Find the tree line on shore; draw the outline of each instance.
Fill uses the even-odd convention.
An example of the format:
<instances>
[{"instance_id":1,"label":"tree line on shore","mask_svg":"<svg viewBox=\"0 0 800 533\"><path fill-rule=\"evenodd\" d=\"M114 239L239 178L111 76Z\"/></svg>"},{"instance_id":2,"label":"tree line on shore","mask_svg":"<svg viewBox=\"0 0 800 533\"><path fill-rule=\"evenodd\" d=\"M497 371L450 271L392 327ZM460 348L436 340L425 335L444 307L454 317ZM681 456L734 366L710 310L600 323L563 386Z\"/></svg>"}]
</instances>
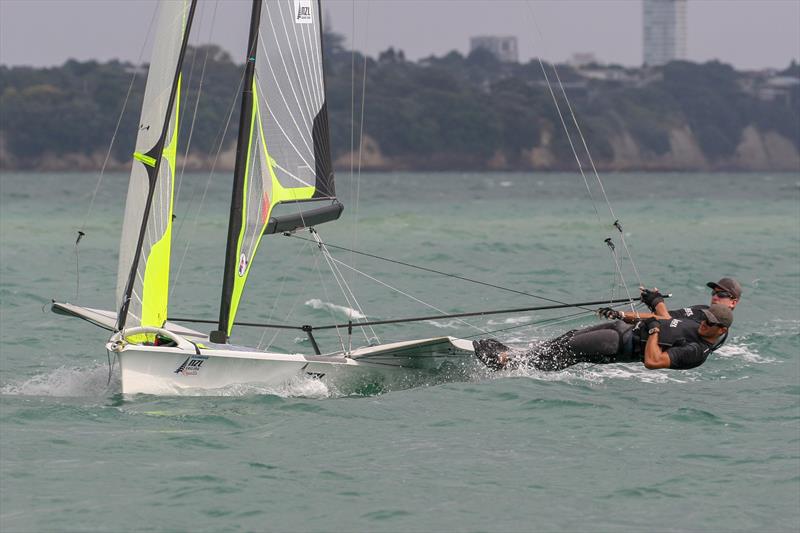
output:
<instances>
[{"instance_id":1,"label":"tree line on shore","mask_svg":"<svg viewBox=\"0 0 800 533\"><path fill-rule=\"evenodd\" d=\"M342 168L357 151L362 123L365 145L361 150L364 168L422 170L483 170L572 169L576 163L545 76L546 72L568 126L573 125L552 65L533 60L527 63L501 63L490 53L479 49L465 56L457 52L408 62L401 51L389 49L372 59L346 49L341 36L327 32L324 39L329 113L334 161ZM763 80L721 63L673 62L655 69L631 69L593 65L580 69L560 64L556 70L597 165L604 168L621 168L632 143L635 165L669 168L681 154L675 132L686 132L707 167L735 167L742 158L743 133L749 127L783 140L784 152L800 153L800 84L790 80L800 78L800 67L795 63L775 75L789 82L771 93L758 89ZM0 153L3 169L38 169L72 165L99 166L114 136L111 162L126 165L133 150L146 68L128 63L71 60L56 68L0 67ZM185 148L192 124L191 154L200 154L201 166L234 147L238 118L236 89L243 67L216 45L189 49L182 76L185 82L180 139ZM361 117L362 86L366 88Z\"/></svg>"}]
</instances>

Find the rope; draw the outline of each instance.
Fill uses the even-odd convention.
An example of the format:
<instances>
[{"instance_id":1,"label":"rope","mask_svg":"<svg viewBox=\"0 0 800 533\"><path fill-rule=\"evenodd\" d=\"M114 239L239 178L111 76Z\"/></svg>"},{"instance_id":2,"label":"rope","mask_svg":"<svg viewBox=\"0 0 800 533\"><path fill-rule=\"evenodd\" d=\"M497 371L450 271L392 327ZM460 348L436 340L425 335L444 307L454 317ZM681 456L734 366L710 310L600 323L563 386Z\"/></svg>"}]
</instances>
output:
<instances>
[{"instance_id":1,"label":"rope","mask_svg":"<svg viewBox=\"0 0 800 533\"><path fill-rule=\"evenodd\" d=\"M315 239L320 250L321 250L326 261L342 291L349 306L353 307L353 303L351 303L348 293L352 299L359 313L365 317L367 316L353 292L350 288L340 270L336 267L336 263L340 263L347 266L334 258L330 253L325 244L322 240L317 231L313 230L311 232ZM379 339L372 327L369 327L372 337L379 341ZM370 338L366 336L366 332L362 328L362 332L364 332L367 342L370 342Z\"/></svg>"},{"instance_id":2,"label":"rope","mask_svg":"<svg viewBox=\"0 0 800 533\"><path fill-rule=\"evenodd\" d=\"M74 245L76 257L76 304L79 299L80 282L79 277L79 243L85 235L86 226L96 200L96 198L103 181L108 162L119 131L120 126L132 92L138 72L134 69L128 89L116 122L114 130L97 180L83 221L77 232L78 235ZM153 12L148 27L147 32L138 56L137 63L141 64L146 44L149 39L158 9L156 8Z\"/></svg>"},{"instance_id":3,"label":"rope","mask_svg":"<svg viewBox=\"0 0 800 533\"><path fill-rule=\"evenodd\" d=\"M592 168L594 175L599 186L614 223L612 225L618 229L625 249L640 286L644 286L632 256L625 240L621 225L615 215L585 139L555 64L552 67L563 97ZM579 171L583 179L597 218L601 227L605 227L600 219L599 212L581 162L576 150L570 133L565 121L542 60L539 56L538 61L557 111L569 144L578 165ZM526 2L535 27L540 39L544 40L535 18L530 2ZM626 293L630 296L630 291L621 274L621 270L618 258L614 255L614 262L620 272L620 278L625 287ZM634 307L633 298L630 305Z\"/></svg>"},{"instance_id":4,"label":"rope","mask_svg":"<svg viewBox=\"0 0 800 533\"><path fill-rule=\"evenodd\" d=\"M572 306L572 305L562 301L522 291L517 290L478 280L417 265L394 259L389 258L328 243L325 243L327 247L341 250L395 264L435 274L501 290L512 293L535 298L557 304ZM313 242L309 239L293 234L283 234L286 236L295 238L302 241ZM594 312L594 310L585 308L586 311Z\"/></svg>"},{"instance_id":5,"label":"rope","mask_svg":"<svg viewBox=\"0 0 800 533\"><path fill-rule=\"evenodd\" d=\"M206 52L201 71L192 119L186 147L184 154L184 159L177 185L175 193L175 202L179 198L189 152L191 146L196 123L199 104L201 99L206 70L210 52L210 47L206 47ZM215 22L219 3L217 0L214 5L209 31L209 43L212 39ZM196 54L193 54L192 68L190 72L189 81L187 89L190 85L193 74L196 58ZM193 189L191 199L194 200L195 189ZM201 10L201 22L202 16L206 10ZM192 207L190 202L188 207Z\"/></svg>"},{"instance_id":6,"label":"rope","mask_svg":"<svg viewBox=\"0 0 800 533\"><path fill-rule=\"evenodd\" d=\"M267 317L267 321L271 321L277 308L284 291L288 277L286 274L281 277L281 283L277 294L273 299L273 305ZM300 248L296 253L291 262L291 264L296 264L297 259L308 246L307 245ZM263 342L266 336L267 329L265 329L255 348L260 349ZM267 347L270 347L275 338L274 335ZM292 309L287 316L291 315L294 308L293 304ZM278 330L275 335L279 334Z\"/></svg>"},{"instance_id":7,"label":"rope","mask_svg":"<svg viewBox=\"0 0 800 533\"><path fill-rule=\"evenodd\" d=\"M331 258L336 262L349 269L387 288L411 299L423 305L440 313L445 316L439 317L425 317L410 319L401 319L386 321L376 321L382 323L398 323L414 321L431 320L439 318L456 318L461 322L479 331L483 334L487 333L483 329L458 318L440 309L417 298L410 294L388 284L338 260ZM324 329L327 327L323 326L314 329Z\"/></svg>"},{"instance_id":8,"label":"rope","mask_svg":"<svg viewBox=\"0 0 800 533\"><path fill-rule=\"evenodd\" d=\"M325 299L329 300L326 283L321 270L319 267L319 255L314 255L315 263L315 268L318 274ZM339 328L335 328L343 353L347 351L345 347L343 338ZM349 349L352 349L352 339L351 335L348 335L348 343ZM329 314L334 321L335 319L332 309L328 308ZM368 343L369 341L367 334L361 329Z\"/></svg>"}]
</instances>

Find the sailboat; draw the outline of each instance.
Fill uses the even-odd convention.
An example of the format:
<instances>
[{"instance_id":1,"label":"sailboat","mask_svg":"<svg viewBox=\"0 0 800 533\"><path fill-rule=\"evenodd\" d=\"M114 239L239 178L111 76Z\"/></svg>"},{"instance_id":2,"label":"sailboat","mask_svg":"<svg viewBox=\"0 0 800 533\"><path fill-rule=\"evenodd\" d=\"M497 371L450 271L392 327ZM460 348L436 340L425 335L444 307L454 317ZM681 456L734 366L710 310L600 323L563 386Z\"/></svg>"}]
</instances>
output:
<instances>
[{"instance_id":1,"label":"sailboat","mask_svg":"<svg viewBox=\"0 0 800 533\"><path fill-rule=\"evenodd\" d=\"M416 376L454 365L472 364L472 342L450 336L373 345L321 354L310 326L303 327L316 353L272 353L231 343L237 313L262 237L305 230L339 218L344 208L336 196L330 146L323 65L321 12L319 0L253 0L246 60L219 313L216 329L206 334L168 320L174 195L182 66L198 0L163 0L158 7L155 37L129 182L119 253L115 311L90 308L64 302L52 302L53 312L80 318L113 332L105 347L119 359L122 392L171 395L190 389L219 389L240 384L278 386L305 376L335 384L351 380L376 381L392 389L412 384Z\"/></svg>"}]
</instances>

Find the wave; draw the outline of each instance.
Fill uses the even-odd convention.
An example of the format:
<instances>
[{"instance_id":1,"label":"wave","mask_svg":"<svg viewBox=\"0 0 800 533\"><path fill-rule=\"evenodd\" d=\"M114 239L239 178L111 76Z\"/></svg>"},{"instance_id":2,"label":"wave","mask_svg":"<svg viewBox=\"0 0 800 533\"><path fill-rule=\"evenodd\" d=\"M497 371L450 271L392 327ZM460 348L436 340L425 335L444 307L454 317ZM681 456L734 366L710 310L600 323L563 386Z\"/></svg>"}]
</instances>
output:
<instances>
[{"instance_id":1,"label":"wave","mask_svg":"<svg viewBox=\"0 0 800 533\"><path fill-rule=\"evenodd\" d=\"M775 362L775 358L760 355L751 344L745 343L739 344L727 344L718 349L714 354L714 356L725 358L732 358L741 359L749 363L760 364L765 364Z\"/></svg>"},{"instance_id":2,"label":"wave","mask_svg":"<svg viewBox=\"0 0 800 533\"><path fill-rule=\"evenodd\" d=\"M508 377L522 377L541 381L556 382L585 382L598 384L610 380L634 380L646 383L683 383L698 380L699 374L695 372L672 373L656 370L651 370L637 364L617 364L603 365L579 364L557 372L549 372L526 368L522 368L500 373L499 376Z\"/></svg>"},{"instance_id":3,"label":"wave","mask_svg":"<svg viewBox=\"0 0 800 533\"><path fill-rule=\"evenodd\" d=\"M113 372L109 383L107 365L99 364L90 368L72 368L64 367L17 382L6 384L0 388L0 395L15 396L37 396L71 398L90 398L105 397L121 392L121 383L118 371ZM338 393L319 380L306 376L302 376L276 387L269 387L253 383L238 384L218 389L193 389L189 388L176 391L175 396L206 396L229 397L258 396L275 396L283 398L307 398L320 399L334 396Z\"/></svg>"},{"instance_id":4,"label":"wave","mask_svg":"<svg viewBox=\"0 0 800 533\"><path fill-rule=\"evenodd\" d=\"M503 325L511 325L524 324L530 322L533 318L530 316L516 316L514 317L509 317L504 319L498 320L491 319L486 323L490 326Z\"/></svg>"},{"instance_id":5,"label":"wave","mask_svg":"<svg viewBox=\"0 0 800 533\"><path fill-rule=\"evenodd\" d=\"M329 398L337 395L336 391L331 389L324 383L318 379L306 376L300 376L282 385L269 387L255 383L236 384L217 389L197 389L187 388L176 392L176 396L198 397L202 396L223 397L276 396L282 398L299 398L320 399Z\"/></svg>"},{"instance_id":6,"label":"wave","mask_svg":"<svg viewBox=\"0 0 800 533\"><path fill-rule=\"evenodd\" d=\"M323 310L330 311L343 316L348 319L366 319L367 316L354 309L348 307L335 304L328 302L323 302L322 300L314 298L305 302L305 305L309 306L316 310Z\"/></svg>"},{"instance_id":7,"label":"wave","mask_svg":"<svg viewBox=\"0 0 800 533\"><path fill-rule=\"evenodd\" d=\"M121 385L118 373L112 373L110 382L108 366L104 364L99 363L91 368L61 367L50 372L34 376L28 379L14 383L10 383L0 387L0 395L37 396L68 397L95 397L102 396L119 391Z\"/></svg>"}]
</instances>

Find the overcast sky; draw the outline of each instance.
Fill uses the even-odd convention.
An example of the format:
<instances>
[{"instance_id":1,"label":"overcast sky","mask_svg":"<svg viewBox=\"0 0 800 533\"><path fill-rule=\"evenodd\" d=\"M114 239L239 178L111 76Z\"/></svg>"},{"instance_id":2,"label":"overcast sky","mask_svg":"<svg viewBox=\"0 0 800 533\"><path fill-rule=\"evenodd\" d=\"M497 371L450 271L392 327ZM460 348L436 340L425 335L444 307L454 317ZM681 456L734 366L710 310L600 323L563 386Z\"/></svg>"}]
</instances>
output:
<instances>
[{"instance_id":1,"label":"overcast sky","mask_svg":"<svg viewBox=\"0 0 800 533\"><path fill-rule=\"evenodd\" d=\"M325 19L351 43L373 56L391 46L403 50L409 59L442 54L454 49L467 53L470 35L517 35L522 61L539 55L550 61L564 61L577 52L593 52L600 61L638 66L642 61L641 0L370 0L323 0ZM70 58L106 60L115 58L137 62L149 60L149 51L141 51L155 6L155 0L0 0L0 64L12 65L54 66ZM793 59L800 59L800 0L688 0L689 59L695 61L718 59L740 68L785 67ZM192 43L216 42L240 61L245 45L251 0L201 0ZM216 17L212 28L211 19L216 5Z\"/></svg>"}]
</instances>

